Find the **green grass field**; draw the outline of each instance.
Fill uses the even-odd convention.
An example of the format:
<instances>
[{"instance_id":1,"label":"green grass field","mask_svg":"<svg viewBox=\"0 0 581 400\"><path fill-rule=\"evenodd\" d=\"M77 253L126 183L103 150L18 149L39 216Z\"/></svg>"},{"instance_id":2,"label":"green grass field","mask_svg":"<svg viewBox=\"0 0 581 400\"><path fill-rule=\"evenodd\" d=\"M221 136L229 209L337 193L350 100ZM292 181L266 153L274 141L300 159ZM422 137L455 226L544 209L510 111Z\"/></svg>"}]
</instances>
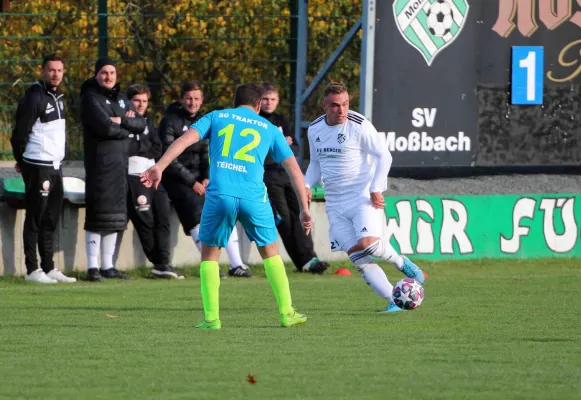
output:
<instances>
[{"instance_id":1,"label":"green grass field","mask_svg":"<svg viewBox=\"0 0 581 400\"><path fill-rule=\"evenodd\" d=\"M248 280L229 278L221 284L221 317L223 328L219 331L199 331L192 328L202 317L199 281L194 268L185 271L190 276L184 281L161 281L146 279L48 286L27 285L21 277L0 279L0 398L71 399L487 399L580 399L581 393L581 270L578 260L550 260L522 262L486 261L423 264L430 277L425 286L426 298L419 310L389 315L375 313L385 306L355 272L352 277L323 276L289 273L295 307L309 316L308 324L290 329L279 328L274 299L264 275ZM393 284L404 276L388 266L384 266ZM255 385L246 381L249 373L257 379Z\"/></svg>"}]
</instances>

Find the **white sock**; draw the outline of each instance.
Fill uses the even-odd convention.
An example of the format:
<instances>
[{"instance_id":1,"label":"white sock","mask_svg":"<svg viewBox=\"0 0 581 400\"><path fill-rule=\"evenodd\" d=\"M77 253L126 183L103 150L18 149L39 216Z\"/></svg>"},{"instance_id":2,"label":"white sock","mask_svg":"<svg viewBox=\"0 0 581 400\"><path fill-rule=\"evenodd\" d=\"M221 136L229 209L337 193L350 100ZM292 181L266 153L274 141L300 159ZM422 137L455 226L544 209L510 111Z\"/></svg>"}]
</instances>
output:
<instances>
[{"instance_id":1,"label":"white sock","mask_svg":"<svg viewBox=\"0 0 581 400\"><path fill-rule=\"evenodd\" d=\"M195 245L201 254L202 250L202 244L198 237L199 237L199 225L196 225L190 232L190 233Z\"/></svg>"},{"instance_id":2,"label":"white sock","mask_svg":"<svg viewBox=\"0 0 581 400\"><path fill-rule=\"evenodd\" d=\"M88 262L88 269L99 269L99 262L98 258L101 241L101 235L98 233L86 231L85 235L86 239L86 250Z\"/></svg>"},{"instance_id":3,"label":"white sock","mask_svg":"<svg viewBox=\"0 0 581 400\"><path fill-rule=\"evenodd\" d=\"M114 268L113 259L115 251L116 244L117 238L117 232L112 233L102 234L101 239L101 256L102 264L101 269L106 270Z\"/></svg>"},{"instance_id":4,"label":"white sock","mask_svg":"<svg viewBox=\"0 0 581 400\"><path fill-rule=\"evenodd\" d=\"M393 302L393 286L389 281L385 273L380 266L374 263L370 256L363 254L366 250L352 253L349 257L361 274L365 282L381 297L388 300L390 303Z\"/></svg>"},{"instance_id":5,"label":"white sock","mask_svg":"<svg viewBox=\"0 0 581 400\"><path fill-rule=\"evenodd\" d=\"M230 262L230 269L243 265L240 252L239 244L238 235L236 227L234 227L233 231L229 239L226 249Z\"/></svg>"},{"instance_id":6,"label":"white sock","mask_svg":"<svg viewBox=\"0 0 581 400\"><path fill-rule=\"evenodd\" d=\"M388 242L384 242L384 241L380 239L362 251L366 253L366 255L370 255L390 263L399 270L401 271L404 263L403 259Z\"/></svg>"}]
</instances>

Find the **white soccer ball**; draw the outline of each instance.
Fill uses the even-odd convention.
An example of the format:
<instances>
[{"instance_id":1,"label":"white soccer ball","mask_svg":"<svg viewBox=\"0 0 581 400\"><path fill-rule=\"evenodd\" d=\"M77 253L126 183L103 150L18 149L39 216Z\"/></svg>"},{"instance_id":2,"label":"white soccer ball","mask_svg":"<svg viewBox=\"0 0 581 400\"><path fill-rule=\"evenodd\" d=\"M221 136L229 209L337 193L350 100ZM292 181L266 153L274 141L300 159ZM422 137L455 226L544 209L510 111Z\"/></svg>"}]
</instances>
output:
<instances>
[{"instance_id":1,"label":"white soccer ball","mask_svg":"<svg viewBox=\"0 0 581 400\"><path fill-rule=\"evenodd\" d=\"M437 0L431 4L427 14L427 23L429 31L434 37L442 37L449 33L454 23L454 18L451 4L450 4L449 0Z\"/></svg>"},{"instance_id":2,"label":"white soccer ball","mask_svg":"<svg viewBox=\"0 0 581 400\"><path fill-rule=\"evenodd\" d=\"M424 298L424 288L419 282L411 278L406 278L401 280L394 286L393 295L394 303L399 307L406 310L410 310L418 308L421 304Z\"/></svg>"}]
</instances>

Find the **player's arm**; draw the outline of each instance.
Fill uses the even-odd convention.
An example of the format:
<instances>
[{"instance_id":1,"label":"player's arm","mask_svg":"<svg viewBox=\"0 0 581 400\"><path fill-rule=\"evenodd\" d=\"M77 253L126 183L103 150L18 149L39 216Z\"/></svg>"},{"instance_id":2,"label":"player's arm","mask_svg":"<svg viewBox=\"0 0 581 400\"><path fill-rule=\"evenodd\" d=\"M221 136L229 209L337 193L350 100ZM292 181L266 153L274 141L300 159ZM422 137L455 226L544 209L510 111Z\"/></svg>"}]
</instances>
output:
<instances>
[{"instance_id":1,"label":"player's arm","mask_svg":"<svg viewBox=\"0 0 581 400\"><path fill-rule=\"evenodd\" d=\"M194 144L200 141L200 133L194 128L190 127L183 135L174 141L168 148L164 154L157 163L157 165L162 171L166 169L168 165L180 155L185 149Z\"/></svg>"},{"instance_id":2,"label":"player's arm","mask_svg":"<svg viewBox=\"0 0 581 400\"><path fill-rule=\"evenodd\" d=\"M361 129L360 143L363 150L377 158L377 164L374 176L371 183L370 190L373 205L377 208L382 208L385 206L382 193L383 191L387 190L387 184L389 171L392 163L392 157L387 145L386 139L382 134L378 133L374 126L369 121L365 120Z\"/></svg>"},{"instance_id":3,"label":"player's arm","mask_svg":"<svg viewBox=\"0 0 581 400\"><path fill-rule=\"evenodd\" d=\"M289 176L292 185L298 200L300 212L300 219L307 235L309 234L312 227L313 220L309 209L308 202L307 191L311 191L306 188L303 175L294 155L283 160L281 164Z\"/></svg>"},{"instance_id":4,"label":"player's arm","mask_svg":"<svg viewBox=\"0 0 581 400\"><path fill-rule=\"evenodd\" d=\"M317 152L314 146L313 141L309 136L310 161L307 170L305 178L305 183L308 188L310 188L321 180L321 170Z\"/></svg>"}]
</instances>

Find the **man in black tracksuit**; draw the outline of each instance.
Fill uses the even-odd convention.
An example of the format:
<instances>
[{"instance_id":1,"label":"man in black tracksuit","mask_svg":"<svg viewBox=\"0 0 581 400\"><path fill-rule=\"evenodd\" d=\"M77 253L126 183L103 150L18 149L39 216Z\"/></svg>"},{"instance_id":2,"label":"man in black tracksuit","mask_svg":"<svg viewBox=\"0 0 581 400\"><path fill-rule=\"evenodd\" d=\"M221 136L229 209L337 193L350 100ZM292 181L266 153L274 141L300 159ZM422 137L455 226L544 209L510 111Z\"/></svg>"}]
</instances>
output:
<instances>
[{"instance_id":1,"label":"man in black tracksuit","mask_svg":"<svg viewBox=\"0 0 581 400\"><path fill-rule=\"evenodd\" d=\"M168 196L162 184L157 188L146 188L140 180L140 175L155 163L162 156L162 145L156 129L152 119L146 115L151 94L148 88L142 85L137 84L130 86L127 90L127 96L139 114L145 116L147 123L146 128L139 137L139 149L135 152L129 154L128 181L128 214L137 232L145 254L150 262L154 264L152 271L153 277L161 277L183 279L183 275L174 270L170 263L170 204Z\"/></svg>"},{"instance_id":2,"label":"man in black tracksuit","mask_svg":"<svg viewBox=\"0 0 581 400\"><path fill-rule=\"evenodd\" d=\"M76 279L67 277L54 267L54 233L57 227L63 200L63 185L61 163L65 154L65 122L63 94L58 87L62 80L64 72L64 64L62 58L55 53L45 57L42 64L42 79L31 86L17 106L15 126L11 140L17 171L21 172L25 185L25 204L26 214L23 232L23 239L27 274L25 280L40 283L67 283L76 282ZM39 269L37 255L37 245L41 260Z\"/></svg>"},{"instance_id":3,"label":"man in black tracksuit","mask_svg":"<svg viewBox=\"0 0 581 400\"><path fill-rule=\"evenodd\" d=\"M184 230L185 234L192 237L197 248L201 253L201 243L198 239L200 220L205 197L205 192L209 179L208 140L203 140L189 147L176 159L172 162L164 172L162 179L162 183L168 194L177 213ZM182 136L189 127L201 117L199 110L203 102L203 93L200 84L196 82L186 82L181 89L180 100L170 105L167 109L159 127L159 131L164 151L177 139ZM229 275L237 277L249 277L253 276L246 265L241 260L237 231L234 229L226 250L230 259L230 268ZM226 277L225 273L220 272L222 278Z\"/></svg>"},{"instance_id":4,"label":"man in black tracksuit","mask_svg":"<svg viewBox=\"0 0 581 400\"><path fill-rule=\"evenodd\" d=\"M81 88L81 118L84 136L84 160L86 176L86 215L85 224L88 265L88 280L93 281L101 281L105 278L129 279L129 276L118 271L113 264L113 260L118 232L126 229L128 220L127 213L127 200L128 186L127 182L128 156L139 151L139 139L146 126L145 118L136 113L131 103L120 90L115 63L109 59L99 59L95 66L95 76L84 82ZM99 265L99 251L101 255L101 265Z\"/></svg>"},{"instance_id":5,"label":"man in black tracksuit","mask_svg":"<svg viewBox=\"0 0 581 400\"><path fill-rule=\"evenodd\" d=\"M299 205L288 175L282 167L269 156L265 161L264 181L267 187L269 197L275 213L278 217L277 229L289 256L299 271L321 274L328 268L329 264L318 259L314 249L312 238L305 233L299 218ZM268 82L263 84L264 93L261 104L261 110L260 115L268 120L282 131L296 156L298 147L290 133L288 125L283 116L275 112L279 102L279 96L276 87Z\"/></svg>"}]
</instances>

